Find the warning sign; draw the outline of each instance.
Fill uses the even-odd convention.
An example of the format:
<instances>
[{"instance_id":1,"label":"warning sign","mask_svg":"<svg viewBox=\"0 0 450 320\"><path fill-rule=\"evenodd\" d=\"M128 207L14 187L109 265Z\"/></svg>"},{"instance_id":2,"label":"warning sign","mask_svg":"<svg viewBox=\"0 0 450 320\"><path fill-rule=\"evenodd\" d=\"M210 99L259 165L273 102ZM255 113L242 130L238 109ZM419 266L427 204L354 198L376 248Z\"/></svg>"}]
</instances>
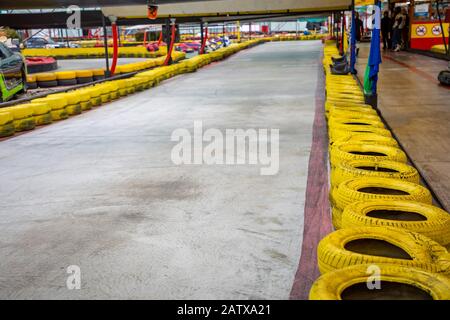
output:
<instances>
[{"instance_id":1,"label":"warning sign","mask_svg":"<svg viewBox=\"0 0 450 320\"><path fill-rule=\"evenodd\" d=\"M416 35L420 37L422 37L426 35L427 33L427 29L425 25L420 25L416 27Z\"/></svg>"}]
</instances>

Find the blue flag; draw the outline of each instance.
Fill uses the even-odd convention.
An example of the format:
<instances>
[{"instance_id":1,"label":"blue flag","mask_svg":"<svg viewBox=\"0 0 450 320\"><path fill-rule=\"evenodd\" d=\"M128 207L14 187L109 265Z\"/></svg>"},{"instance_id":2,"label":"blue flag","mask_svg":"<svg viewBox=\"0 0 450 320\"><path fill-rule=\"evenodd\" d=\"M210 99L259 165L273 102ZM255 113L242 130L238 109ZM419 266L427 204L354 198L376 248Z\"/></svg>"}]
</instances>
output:
<instances>
[{"instance_id":1,"label":"blue flag","mask_svg":"<svg viewBox=\"0 0 450 320\"><path fill-rule=\"evenodd\" d=\"M356 24L356 17L354 7L352 12L351 31L351 37L350 44L351 42L350 49L350 61L351 73L353 74L357 73L355 72L356 56L356 31L357 33Z\"/></svg>"},{"instance_id":2,"label":"blue flag","mask_svg":"<svg viewBox=\"0 0 450 320\"><path fill-rule=\"evenodd\" d=\"M379 3L375 6L374 25L374 29L372 30L372 34L370 52L364 80L364 91L366 95L375 95L377 92L377 83L378 79L379 65L382 63L380 46L381 35L380 37L381 29L381 9Z\"/></svg>"}]
</instances>

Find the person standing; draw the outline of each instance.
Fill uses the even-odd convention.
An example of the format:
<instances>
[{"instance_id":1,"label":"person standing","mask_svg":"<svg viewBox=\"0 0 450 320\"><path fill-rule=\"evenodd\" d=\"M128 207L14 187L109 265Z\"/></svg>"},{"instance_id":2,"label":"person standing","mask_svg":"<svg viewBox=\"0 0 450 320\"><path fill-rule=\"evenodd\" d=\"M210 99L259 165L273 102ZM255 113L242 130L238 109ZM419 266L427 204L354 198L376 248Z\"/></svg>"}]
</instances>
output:
<instances>
[{"instance_id":1,"label":"person standing","mask_svg":"<svg viewBox=\"0 0 450 320\"><path fill-rule=\"evenodd\" d=\"M393 44L392 42L393 51L397 52L400 51L401 47L402 39L402 35L403 29L406 23L406 21L405 17L402 13L402 11L400 7L396 7L395 10L395 15L393 29Z\"/></svg>"},{"instance_id":2,"label":"person standing","mask_svg":"<svg viewBox=\"0 0 450 320\"><path fill-rule=\"evenodd\" d=\"M359 43L361 41L364 30L363 21L361 20L358 12L356 12L355 15L356 34L356 39Z\"/></svg>"},{"instance_id":3,"label":"person standing","mask_svg":"<svg viewBox=\"0 0 450 320\"><path fill-rule=\"evenodd\" d=\"M407 10L405 8L402 9L402 14L403 14L405 18L405 22L404 27L402 30L402 47L403 49L407 49L409 45L409 23L410 23L409 19L409 15Z\"/></svg>"},{"instance_id":4,"label":"person standing","mask_svg":"<svg viewBox=\"0 0 450 320\"><path fill-rule=\"evenodd\" d=\"M358 12L356 12L355 15L356 37L356 41L358 42L362 42L361 41L364 30L364 28L363 21L361 20ZM356 51L356 56L360 55L359 54L359 49L357 46Z\"/></svg>"},{"instance_id":5,"label":"person standing","mask_svg":"<svg viewBox=\"0 0 450 320\"><path fill-rule=\"evenodd\" d=\"M392 47L392 22L388 11L385 11L382 19L381 20L381 30L383 42L383 48L384 50L391 49Z\"/></svg>"}]
</instances>

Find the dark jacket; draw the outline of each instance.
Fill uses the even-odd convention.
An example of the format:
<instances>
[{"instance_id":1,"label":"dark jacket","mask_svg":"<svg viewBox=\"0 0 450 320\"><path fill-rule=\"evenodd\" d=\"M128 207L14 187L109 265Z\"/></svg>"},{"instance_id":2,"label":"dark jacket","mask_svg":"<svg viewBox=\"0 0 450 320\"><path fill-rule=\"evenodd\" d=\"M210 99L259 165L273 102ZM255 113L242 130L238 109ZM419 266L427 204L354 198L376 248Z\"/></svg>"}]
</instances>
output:
<instances>
[{"instance_id":1,"label":"dark jacket","mask_svg":"<svg viewBox=\"0 0 450 320\"><path fill-rule=\"evenodd\" d=\"M361 19L357 18L356 21L355 26L356 24L356 40L359 41L360 41L364 30L363 21Z\"/></svg>"},{"instance_id":2,"label":"dark jacket","mask_svg":"<svg viewBox=\"0 0 450 320\"><path fill-rule=\"evenodd\" d=\"M388 17L383 17L381 20L381 29L382 33L388 33L392 32L392 22L390 18Z\"/></svg>"}]
</instances>

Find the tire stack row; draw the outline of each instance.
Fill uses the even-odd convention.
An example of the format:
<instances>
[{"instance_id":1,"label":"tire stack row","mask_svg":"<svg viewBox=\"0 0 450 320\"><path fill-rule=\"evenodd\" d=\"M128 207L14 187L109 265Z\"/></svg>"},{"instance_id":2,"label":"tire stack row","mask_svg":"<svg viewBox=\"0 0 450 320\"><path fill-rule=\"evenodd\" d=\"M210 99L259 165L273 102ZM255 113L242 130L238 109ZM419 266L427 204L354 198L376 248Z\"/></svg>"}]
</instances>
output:
<instances>
[{"instance_id":1,"label":"tire stack row","mask_svg":"<svg viewBox=\"0 0 450 320\"><path fill-rule=\"evenodd\" d=\"M84 84L104 79L105 77L105 69L87 69L85 70L64 71L40 73L27 76L27 86L29 89L44 88L50 88L60 86L70 86L80 84ZM134 72L138 72L161 66L164 64L165 57L159 57L161 58L149 59L144 61L116 66L115 75L125 74ZM177 62L185 59L186 54L182 52L173 52L172 56L174 61Z\"/></svg>"},{"instance_id":2,"label":"tire stack row","mask_svg":"<svg viewBox=\"0 0 450 320\"><path fill-rule=\"evenodd\" d=\"M294 35L280 36L271 37L270 40L273 41L300 41L317 40L321 40L327 37L329 35L327 34L317 34L313 35L304 35L298 36Z\"/></svg>"},{"instance_id":3,"label":"tire stack row","mask_svg":"<svg viewBox=\"0 0 450 320\"><path fill-rule=\"evenodd\" d=\"M53 57L57 59L88 59L105 58L105 51L104 47L99 47L97 48L53 48L25 49L21 51L24 57ZM153 52L148 52L146 48L142 46L136 46L132 47L119 47L118 56L121 58L154 58L167 55L167 47L161 47L159 51ZM108 50L108 54L111 58L114 50L111 46Z\"/></svg>"},{"instance_id":4,"label":"tire stack row","mask_svg":"<svg viewBox=\"0 0 450 320\"><path fill-rule=\"evenodd\" d=\"M445 300L450 299L450 255L446 249L450 244L450 214L432 205L431 192L420 184L420 176L416 169L408 164L407 157L373 108L365 104L364 96L356 80L350 75L332 75L330 71L331 57L339 55L334 42L325 42L324 64L326 79L326 111L330 145L329 149L331 173L330 179L331 189L330 198L333 224L336 231L323 238L318 247L318 266L322 275L314 284L310 292L310 299L319 300L364 299L422 299Z\"/></svg>"},{"instance_id":5,"label":"tire stack row","mask_svg":"<svg viewBox=\"0 0 450 320\"><path fill-rule=\"evenodd\" d=\"M129 78L102 82L102 83L60 93L50 94L45 97L32 100L28 103L13 106L0 109L0 138L8 137L20 132L32 130L36 127L67 119L71 116L77 115L109 102L152 87L165 80L181 74L194 71L208 64L225 58L233 54L264 42L263 40L253 40L223 48L211 53L202 55L167 66L161 66L148 71L141 72ZM172 56L173 60L177 61L184 57L184 53L174 52ZM160 60L164 62L164 56Z\"/></svg>"}]
</instances>

